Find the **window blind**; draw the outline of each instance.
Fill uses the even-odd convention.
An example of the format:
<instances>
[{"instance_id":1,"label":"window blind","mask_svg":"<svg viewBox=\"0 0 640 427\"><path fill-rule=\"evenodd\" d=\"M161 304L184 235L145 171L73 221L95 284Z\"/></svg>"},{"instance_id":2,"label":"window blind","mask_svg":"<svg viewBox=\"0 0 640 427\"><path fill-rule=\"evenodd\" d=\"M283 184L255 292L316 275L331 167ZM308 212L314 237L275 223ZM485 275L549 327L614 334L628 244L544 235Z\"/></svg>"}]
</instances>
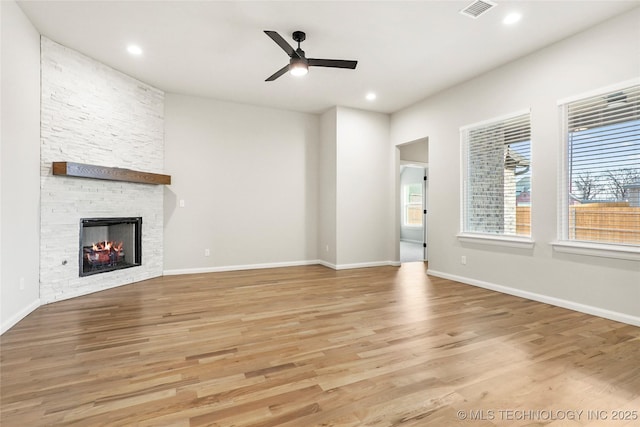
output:
<instances>
[{"instance_id":1,"label":"window blind","mask_svg":"<svg viewBox=\"0 0 640 427\"><path fill-rule=\"evenodd\" d=\"M563 202L563 237L568 240L619 244L640 245L640 85L636 85L560 105L564 113L564 124L566 128L567 148L564 174L565 196Z\"/></svg>"},{"instance_id":2,"label":"window blind","mask_svg":"<svg viewBox=\"0 0 640 427\"><path fill-rule=\"evenodd\" d=\"M498 235L513 235L530 236L531 154L531 136L530 113L528 112L461 128L461 137L463 157L463 197L462 232Z\"/></svg>"}]
</instances>

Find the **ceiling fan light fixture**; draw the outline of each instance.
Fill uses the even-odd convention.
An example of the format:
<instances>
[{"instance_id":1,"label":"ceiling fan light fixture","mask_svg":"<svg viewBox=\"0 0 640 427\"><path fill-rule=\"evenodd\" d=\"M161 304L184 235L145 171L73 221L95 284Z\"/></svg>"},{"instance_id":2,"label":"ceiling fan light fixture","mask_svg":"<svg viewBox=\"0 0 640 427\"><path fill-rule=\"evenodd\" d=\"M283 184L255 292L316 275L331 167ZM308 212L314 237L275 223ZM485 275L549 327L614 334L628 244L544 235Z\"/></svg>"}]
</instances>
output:
<instances>
[{"instance_id":1,"label":"ceiling fan light fixture","mask_svg":"<svg viewBox=\"0 0 640 427\"><path fill-rule=\"evenodd\" d=\"M299 77L308 74L308 63L301 58L292 58L290 61L289 71L291 75Z\"/></svg>"}]
</instances>

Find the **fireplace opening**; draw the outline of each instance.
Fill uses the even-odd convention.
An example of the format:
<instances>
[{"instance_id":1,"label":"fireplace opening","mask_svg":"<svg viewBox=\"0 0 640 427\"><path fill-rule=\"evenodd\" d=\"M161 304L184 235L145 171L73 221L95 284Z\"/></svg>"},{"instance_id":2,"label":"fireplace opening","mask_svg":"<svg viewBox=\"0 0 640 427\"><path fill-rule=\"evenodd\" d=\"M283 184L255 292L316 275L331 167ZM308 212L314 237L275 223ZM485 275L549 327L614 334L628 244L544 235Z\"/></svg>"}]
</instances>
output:
<instances>
[{"instance_id":1,"label":"fireplace opening","mask_svg":"<svg viewBox=\"0 0 640 427\"><path fill-rule=\"evenodd\" d=\"M80 276L85 276L137 266L141 266L141 231L142 217L128 217L126 218L86 218L80 220Z\"/></svg>"}]
</instances>

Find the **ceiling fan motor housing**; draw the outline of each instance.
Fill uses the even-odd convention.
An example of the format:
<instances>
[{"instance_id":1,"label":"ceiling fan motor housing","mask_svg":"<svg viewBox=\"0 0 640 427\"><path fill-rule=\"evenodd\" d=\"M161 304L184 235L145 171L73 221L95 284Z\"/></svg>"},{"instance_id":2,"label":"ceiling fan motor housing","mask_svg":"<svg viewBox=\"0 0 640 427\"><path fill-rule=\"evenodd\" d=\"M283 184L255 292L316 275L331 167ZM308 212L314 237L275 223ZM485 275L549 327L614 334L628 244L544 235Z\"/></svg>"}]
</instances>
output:
<instances>
[{"instance_id":1,"label":"ceiling fan motor housing","mask_svg":"<svg viewBox=\"0 0 640 427\"><path fill-rule=\"evenodd\" d=\"M299 43L303 42L306 38L306 36L305 32L301 31L294 31L292 35L293 40Z\"/></svg>"},{"instance_id":2,"label":"ceiling fan motor housing","mask_svg":"<svg viewBox=\"0 0 640 427\"><path fill-rule=\"evenodd\" d=\"M300 67L300 66L304 67L308 67L308 60L303 56L299 58L294 57L290 59L290 66L295 67Z\"/></svg>"}]
</instances>

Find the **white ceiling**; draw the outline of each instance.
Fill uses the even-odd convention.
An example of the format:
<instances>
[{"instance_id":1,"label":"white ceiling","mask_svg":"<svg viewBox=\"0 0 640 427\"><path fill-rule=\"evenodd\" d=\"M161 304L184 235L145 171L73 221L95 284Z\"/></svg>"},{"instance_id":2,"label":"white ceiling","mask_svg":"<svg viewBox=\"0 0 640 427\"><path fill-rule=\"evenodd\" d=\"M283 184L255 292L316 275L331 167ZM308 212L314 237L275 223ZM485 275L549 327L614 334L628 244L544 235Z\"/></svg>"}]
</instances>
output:
<instances>
[{"instance_id":1,"label":"white ceiling","mask_svg":"<svg viewBox=\"0 0 640 427\"><path fill-rule=\"evenodd\" d=\"M640 5L640 1L503 1L497 0L498 6L475 20L457 13L472 1L101 1L22 1L18 4L42 34L57 42L81 52L140 80L166 91L306 112L320 112L337 105L391 113L439 91L541 48ZM290 34L295 30L305 31L308 39L301 45L308 57L359 60L356 71L313 67L307 76L298 79L287 74L272 83L263 80L289 62L287 56L262 30L275 30L293 45ZM511 26L502 25L503 17L513 10L523 14L521 22ZM126 53L126 46L132 43L140 45L145 52L136 58ZM375 91L379 97L373 102L365 100L365 93Z\"/></svg>"}]
</instances>

